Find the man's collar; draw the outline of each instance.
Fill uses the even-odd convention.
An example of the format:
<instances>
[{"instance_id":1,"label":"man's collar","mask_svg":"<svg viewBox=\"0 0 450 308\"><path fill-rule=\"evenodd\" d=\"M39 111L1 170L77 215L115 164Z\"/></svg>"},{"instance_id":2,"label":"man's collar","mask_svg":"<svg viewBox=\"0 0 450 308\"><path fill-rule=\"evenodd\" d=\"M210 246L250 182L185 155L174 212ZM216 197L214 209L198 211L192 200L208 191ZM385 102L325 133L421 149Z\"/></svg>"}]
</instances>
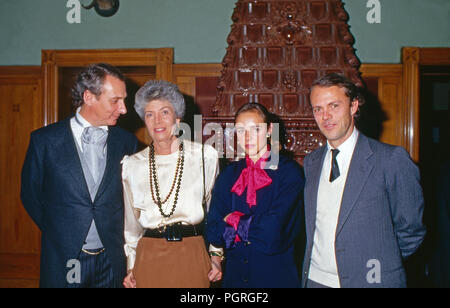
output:
<instances>
[{"instance_id":1,"label":"man's collar","mask_svg":"<svg viewBox=\"0 0 450 308\"><path fill-rule=\"evenodd\" d=\"M90 122L85 119L80 113L81 109L81 107L78 107L76 111L75 118L76 122L83 128L84 128L88 127L93 126ZM108 126L99 126L99 128L106 130L108 130Z\"/></svg>"}]
</instances>

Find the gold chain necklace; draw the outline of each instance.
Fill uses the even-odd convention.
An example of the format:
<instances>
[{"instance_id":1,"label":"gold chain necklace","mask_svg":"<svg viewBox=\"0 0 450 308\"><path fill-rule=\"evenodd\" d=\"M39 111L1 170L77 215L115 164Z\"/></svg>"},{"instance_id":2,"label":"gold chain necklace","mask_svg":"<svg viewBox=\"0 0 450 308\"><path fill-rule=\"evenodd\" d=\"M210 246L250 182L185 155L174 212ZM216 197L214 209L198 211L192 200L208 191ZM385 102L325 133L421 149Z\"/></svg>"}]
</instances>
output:
<instances>
[{"instance_id":1,"label":"gold chain necklace","mask_svg":"<svg viewBox=\"0 0 450 308\"><path fill-rule=\"evenodd\" d=\"M155 152L153 142L150 146L149 157L149 166L150 188L153 201L157 204L160 213L163 217L168 218L173 215L176 208L180 188L184 165L184 144L181 140L179 147L179 154L174 179L169 193L163 202L161 200L158 181L156 169L155 156ZM170 214L165 214L161 206L168 201L175 187L176 183L176 188L175 192L174 201ZM155 191L156 193L156 199L155 196Z\"/></svg>"}]
</instances>

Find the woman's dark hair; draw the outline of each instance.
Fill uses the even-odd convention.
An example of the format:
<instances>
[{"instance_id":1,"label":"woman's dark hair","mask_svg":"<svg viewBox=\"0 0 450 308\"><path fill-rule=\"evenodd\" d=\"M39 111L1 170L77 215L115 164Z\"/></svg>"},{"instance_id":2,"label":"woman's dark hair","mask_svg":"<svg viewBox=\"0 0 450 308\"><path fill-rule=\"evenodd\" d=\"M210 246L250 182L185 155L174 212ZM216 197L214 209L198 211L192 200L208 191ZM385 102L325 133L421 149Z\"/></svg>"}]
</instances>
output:
<instances>
[{"instance_id":1,"label":"woman's dark hair","mask_svg":"<svg viewBox=\"0 0 450 308\"><path fill-rule=\"evenodd\" d=\"M267 127L272 124L276 125L277 123L279 126L279 131L277 135L277 142L282 152L286 155L293 157L293 154L286 151L285 147L286 141L286 129L282 120L276 115L269 112L262 104L250 102L240 107L235 116L235 123L238 117L238 116L245 112L255 112L259 114L267 125Z\"/></svg>"},{"instance_id":2,"label":"woman's dark hair","mask_svg":"<svg viewBox=\"0 0 450 308\"><path fill-rule=\"evenodd\" d=\"M262 118L264 122L268 125L272 124L273 117L272 119L272 114L262 105L258 103L250 102L240 107L235 116L235 123L239 115L245 112L257 112Z\"/></svg>"},{"instance_id":3,"label":"woman's dark hair","mask_svg":"<svg viewBox=\"0 0 450 308\"><path fill-rule=\"evenodd\" d=\"M109 75L119 79L125 82L125 77L118 68L105 63L91 64L78 74L75 84L72 89L71 92L73 104L76 108L81 106L84 102L83 96L85 91L88 90L98 97L101 95L105 78Z\"/></svg>"},{"instance_id":4,"label":"woman's dark hair","mask_svg":"<svg viewBox=\"0 0 450 308\"><path fill-rule=\"evenodd\" d=\"M319 78L312 83L311 90L315 87L329 87L336 86L340 88L344 88L346 96L349 97L351 104L354 100L358 100L359 104L358 105L358 110L355 116L355 118L359 117L360 112L359 108L365 103L365 99L363 93L363 89L357 86L353 81L346 77L342 75L335 73L331 73Z\"/></svg>"}]
</instances>

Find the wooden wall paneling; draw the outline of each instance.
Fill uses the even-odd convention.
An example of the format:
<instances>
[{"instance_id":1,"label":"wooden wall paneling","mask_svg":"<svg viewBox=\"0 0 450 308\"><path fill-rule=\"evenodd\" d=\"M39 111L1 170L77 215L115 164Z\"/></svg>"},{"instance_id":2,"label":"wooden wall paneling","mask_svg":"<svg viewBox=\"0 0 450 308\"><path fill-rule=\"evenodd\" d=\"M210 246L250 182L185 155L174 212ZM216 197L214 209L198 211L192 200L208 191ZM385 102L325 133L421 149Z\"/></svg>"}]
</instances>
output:
<instances>
[{"instance_id":1,"label":"wooden wall paneling","mask_svg":"<svg viewBox=\"0 0 450 308\"><path fill-rule=\"evenodd\" d=\"M39 270L40 232L23 207L20 198L20 182L22 166L28 146L30 133L43 125L42 90L42 77L40 67L0 67L0 171L0 219L0 287L12 287L16 286L29 287L34 287L38 286Z\"/></svg>"},{"instance_id":2,"label":"wooden wall paneling","mask_svg":"<svg viewBox=\"0 0 450 308\"><path fill-rule=\"evenodd\" d=\"M202 129L206 124L210 111L215 101L217 82L222 68L222 64L175 64L173 73L174 81L178 86L180 90L190 102L187 100L187 113L184 120L189 126L190 124L192 130L194 130L194 119L191 117L195 114L202 114ZM200 88L203 89L207 88L208 92L214 93L214 101L208 96L201 96L203 95L196 90ZM200 136L191 136L194 138L200 138ZM203 136L204 142L208 136ZM188 106L191 102L194 106Z\"/></svg>"},{"instance_id":3,"label":"wooden wall paneling","mask_svg":"<svg viewBox=\"0 0 450 308\"><path fill-rule=\"evenodd\" d=\"M402 97L402 76L396 77L383 77L379 79L379 98L382 103L383 111L387 113L387 118L383 125L383 132L380 137L380 141L394 145L405 146L405 137L403 133L405 124L404 114L403 109L404 109Z\"/></svg>"},{"instance_id":4,"label":"wooden wall paneling","mask_svg":"<svg viewBox=\"0 0 450 308\"><path fill-rule=\"evenodd\" d=\"M378 81L378 92L377 94L382 110L385 114L386 118L382 124L382 132L380 136L380 141L387 143L406 147L404 135L405 123L403 92L402 87L402 79L403 69L401 64L367 64L361 66L362 78L375 77Z\"/></svg>"},{"instance_id":5,"label":"wooden wall paneling","mask_svg":"<svg viewBox=\"0 0 450 308\"><path fill-rule=\"evenodd\" d=\"M34 279L24 279L16 280L4 279L0 279L0 288L22 288L20 289L27 288L38 288L39 286L39 281Z\"/></svg>"},{"instance_id":6,"label":"wooden wall paneling","mask_svg":"<svg viewBox=\"0 0 450 308\"><path fill-rule=\"evenodd\" d=\"M173 74L175 83L179 86L180 90L185 94L194 97L196 96L196 81L197 77L219 77L222 69L222 65L214 63L215 64L175 64L173 68L174 69Z\"/></svg>"},{"instance_id":7,"label":"wooden wall paneling","mask_svg":"<svg viewBox=\"0 0 450 308\"><path fill-rule=\"evenodd\" d=\"M176 78L175 76L176 83L183 94L195 97L196 91L196 77L190 76L177 76Z\"/></svg>"}]
</instances>

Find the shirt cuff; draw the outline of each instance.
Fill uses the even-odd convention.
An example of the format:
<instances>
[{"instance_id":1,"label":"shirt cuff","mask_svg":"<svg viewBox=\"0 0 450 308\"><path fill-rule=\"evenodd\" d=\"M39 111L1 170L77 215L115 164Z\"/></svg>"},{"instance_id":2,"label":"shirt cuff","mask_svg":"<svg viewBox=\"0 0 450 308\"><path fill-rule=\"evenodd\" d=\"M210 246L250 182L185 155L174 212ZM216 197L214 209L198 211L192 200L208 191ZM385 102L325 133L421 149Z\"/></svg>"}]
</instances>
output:
<instances>
[{"instance_id":1,"label":"shirt cuff","mask_svg":"<svg viewBox=\"0 0 450 308\"><path fill-rule=\"evenodd\" d=\"M237 234L243 242L248 242L248 235L250 226L253 216L249 215L245 215L241 217L239 224L237 228Z\"/></svg>"},{"instance_id":2,"label":"shirt cuff","mask_svg":"<svg viewBox=\"0 0 450 308\"><path fill-rule=\"evenodd\" d=\"M218 253L223 254L224 251L223 248L220 248L213 246L211 243L209 247L209 252L214 252Z\"/></svg>"},{"instance_id":3,"label":"shirt cuff","mask_svg":"<svg viewBox=\"0 0 450 308\"><path fill-rule=\"evenodd\" d=\"M129 254L127 258L127 271L133 270L134 268L136 256L135 254Z\"/></svg>"}]
</instances>

